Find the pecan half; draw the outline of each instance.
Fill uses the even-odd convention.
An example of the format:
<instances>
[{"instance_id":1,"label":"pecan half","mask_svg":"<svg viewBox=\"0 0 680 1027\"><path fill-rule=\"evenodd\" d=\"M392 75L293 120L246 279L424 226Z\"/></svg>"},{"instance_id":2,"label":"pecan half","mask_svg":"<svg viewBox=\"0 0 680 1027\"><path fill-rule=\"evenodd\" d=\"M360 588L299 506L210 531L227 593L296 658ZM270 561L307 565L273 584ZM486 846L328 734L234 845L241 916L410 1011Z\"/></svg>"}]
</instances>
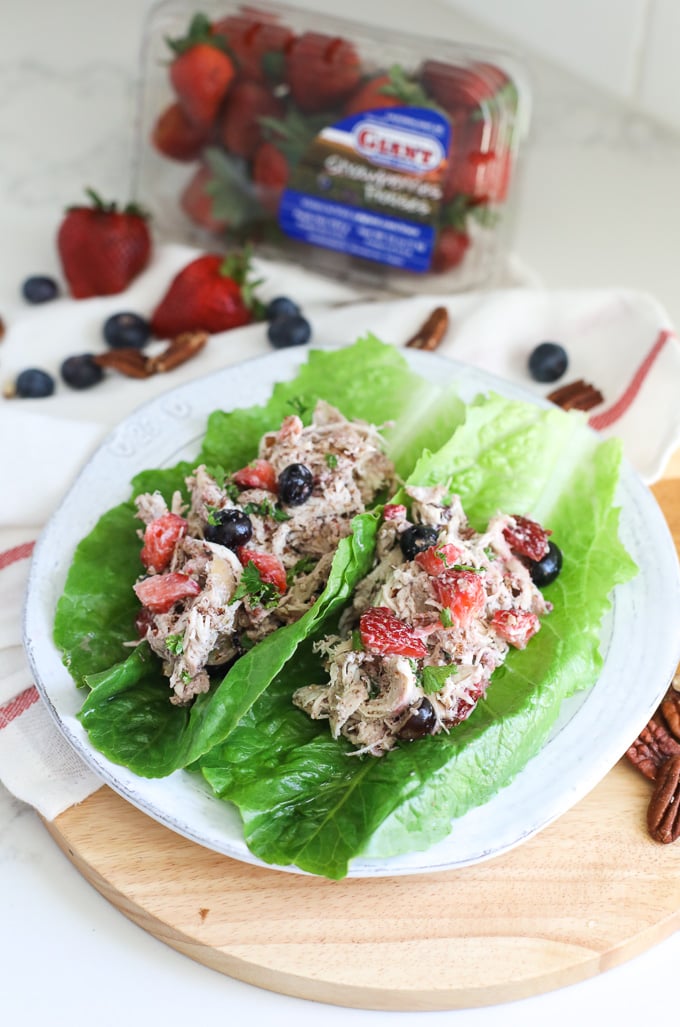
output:
<instances>
[{"instance_id":1,"label":"pecan half","mask_svg":"<svg viewBox=\"0 0 680 1027\"><path fill-rule=\"evenodd\" d=\"M670 758L680 754L680 743L674 739L660 715L656 712L634 741L625 754L629 761L649 779L655 781L662 765Z\"/></svg>"},{"instance_id":2,"label":"pecan half","mask_svg":"<svg viewBox=\"0 0 680 1027\"><path fill-rule=\"evenodd\" d=\"M648 807L647 818L648 829L652 838L658 842L666 844L676 841L680 835L680 755L676 755L665 761L658 772L654 791Z\"/></svg>"},{"instance_id":3,"label":"pecan half","mask_svg":"<svg viewBox=\"0 0 680 1027\"><path fill-rule=\"evenodd\" d=\"M186 362L203 349L209 338L208 333L199 331L181 333L172 339L164 351L155 357L146 358L151 373L165 373Z\"/></svg>"},{"instance_id":4,"label":"pecan half","mask_svg":"<svg viewBox=\"0 0 680 1027\"><path fill-rule=\"evenodd\" d=\"M603 401L604 396L596 387L581 378L548 394L546 398L565 410L575 409L584 411L588 411Z\"/></svg>"},{"instance_id":5,"label":"pecan half","mask_svg":"<svg viewBox=\"0 0 680 1027\"><path fill-rule=\"evenodd\" d=\"M420 328L404 345L408 348L413 348L425 351L433 351L439 346L448 328L449 322L448 311L443 307L436 307Z\"/></svg>"},{"instance_id":6,"label":"pecan half","mask_svg":"<svg viewBox=\"0 0 680 1027\"><path fill-rule=\"evenodd\" d=\"M94 356L93 360L98 366L117 371L126 376L139 379L150 377L153 372L148 365L148 358L144 356L140 350L133 347L124 347Z\"/></svg>"},{"instance_id":7,"label":"pecan half","mask_svg":"<svg viewBox=\"0 0 680 1027\"><path fill-rule=\"evenodd\" d=\"M678 742L680 742L680 691L675 690L675 687L671 687L662 702L660 708L661 713L671 733Z\"/></svg>"}]
</instances>

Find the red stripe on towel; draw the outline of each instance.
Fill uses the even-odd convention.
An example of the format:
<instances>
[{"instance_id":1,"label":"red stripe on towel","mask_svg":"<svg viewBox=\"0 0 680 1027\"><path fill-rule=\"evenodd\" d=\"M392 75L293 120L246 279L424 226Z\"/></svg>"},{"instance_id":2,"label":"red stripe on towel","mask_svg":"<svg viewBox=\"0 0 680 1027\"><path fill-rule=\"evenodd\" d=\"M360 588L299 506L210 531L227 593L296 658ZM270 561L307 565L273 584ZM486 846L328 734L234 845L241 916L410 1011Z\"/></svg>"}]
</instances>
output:
<instances>
[{"instance_id":1,"label":"red stripe on towel","mask_svg":"<svg viewBox=\"0 0 680 1027\"><path fill-rule=\"evenodd\" d=\"M20 560L28 558L32 553L35 545L35 541L31 541L22 544L0 553L0 570L5 568Z\"/></svg>"},{"instance_id":2,"label":"red stripe on towel","mask_svg":"<svg viewBox=\"0 0 680 1027\"><path fill-rule=\"evenodd\" d=\"M644 359L635 373L629 385L619 398L612 406L598 414L591 416L588 422L592 428L599 430L609 427L619 419L628 409L636 397L655 360L668 340L674 337L673 333L667 330L662 330L656 341L648 354Z\"/></svg>"},{"instance_id":3,"label":"red stripe on towel","mask_svg":"<svg viewBox=\"0 0 680 1027\"><path fill-rule=\"evenodd\" d=\"M0 730L6 727L39 700L39 694L34 684L21 693L6 705L0 708Z\"/></svg>"}]
</instances>

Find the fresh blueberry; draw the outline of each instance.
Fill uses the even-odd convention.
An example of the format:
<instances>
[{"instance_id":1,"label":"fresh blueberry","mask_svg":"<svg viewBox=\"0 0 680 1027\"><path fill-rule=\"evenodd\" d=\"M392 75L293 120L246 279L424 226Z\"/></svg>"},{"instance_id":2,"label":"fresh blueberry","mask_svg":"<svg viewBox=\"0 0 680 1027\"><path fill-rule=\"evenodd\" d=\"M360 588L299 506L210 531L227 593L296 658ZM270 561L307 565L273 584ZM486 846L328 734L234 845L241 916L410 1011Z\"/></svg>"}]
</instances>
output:
<instances>
[{"instance_id":1,"label":"fresh blueberry","mask_svg":"<svg viewBox=\"0 0 680 1027\"><path fill-rule=\"evenodd\" d=\"M307 344L311 335L311 326L305 318L299 315L280 316L269 323L267 334L269 340L273 347L277 349Z\"/></svg>"},{"instance_id":2,"label":"fresh blueberry","mask_svg":"<svg viewBox=\"0 0 680 1027\"><path fill-rule=\"evenodd\" d=\"M537 587L542 588L548 585L557 578L562 568L563 558L562 553L555 543L549 541L548 553L539 561L531 561L529 565L530 576Z\"/></svg>"},{"instance_id":3,"label":"fresh blueberry","mask_svg":"<svg viewBox=\"0 0 680 1027\"><path fill-rule=\"evenodd\" d=\"M568 357L565 348L558 343L546 341L540 344L534 349L530 355L528 363L529 371L534 380L544 383L556 382L565 372L568 365Z\"/></svg>"},{"instance_id":4,"label":"fresh blueberry","mask_svg":"<svg viewBox=\"0 0 680 1027\"><path fill-rule=\"evenodd\" d=\"M293 463L284 468L278 477L278 492L280 500L288 506L296 506L301 505L307 501L311 495L313 487L313 474L306 465L299 463Z\"/></svg>"},{"instance_id":5,"label":"fresh blueberry","mask_svg":"<svg viewBox=\"0 0 680 1027\"><path fill-rule=\"evenodd\" d=\"M139 315L129 312L122 312L111 316L104 322L103 331L104 339L110 347L115 349L130 347L140 349L149 341L151 334L149 322Z\"/></svg>"},{"instance_id":6,"label":"fresh blueberry","mask_svg":"<svg viewBox=\"0 0 680 1027\"><path fill-rule=\"evenodd\" d=\"M400 546L405 559L409 560L413 560L418 553L424 551L437 543L439 533L437 528L427 525L415 525L403 532L400 538Z\"/></svg>"},{"instance_id":7,"label":"fresh blueberry","mask_svg":"<svg viewBox=\"0 0 680 1027\"><path fill-rule=\"evenodd\" d=\"M273 299L268 303L265 313L266 320L272 321L281 316L294 316L300 314L300 309L298 305L288 297L281 296Z\"/></svg>"},{"instance_id":8,"label":"fresh blueberry","mask_svg":"<svg viewBox=\"0 0 680 1027\"><path fill-rule=\"evenodd\" d=\"M41 398L49 396L54 392L55 386L54 378L50 374L40 369L34 368L30 368L21 372L16 379L15 387L17 396L23 398Z\"/></svg>"},{"instance_id":9,"label":"fresh blueberry","mask_svg":"<svg viewBox=\"0 0 680 1027\"><path fill-rule=\"evenodd\" d=\"M92 354L88 353L69 357L61 365L61 376L66 383L73 388L80 390L89 388L99 383L103 377L103 368L96 363Z\"/></svg>"},{"instance_id":10,"label":"fresh blueberry","mask_svg":"<svg viewBox=\"0 0 680 1027\"><path fill-rule=\"evenodd\" d=\"M43 275L35 275L28 278L22 283L22 294L25 300L32 304L41 304L55 299L59 294L59 287L57 283L53 278Z\"/></svg>"},{"instance_id":11,"label":"fresh blueberry","mask_svg":"<svg viewBox=\"0 0 680 1027\"><path fill-rule=\"evenodd\" d=\"M242 511L235 509L225 509L217 512L214 516L216 523L207 525L204 534L207 541L219 544L231 549L247 544L252 536L252 524L250 518Z\"/></svg>"}]
</instances>

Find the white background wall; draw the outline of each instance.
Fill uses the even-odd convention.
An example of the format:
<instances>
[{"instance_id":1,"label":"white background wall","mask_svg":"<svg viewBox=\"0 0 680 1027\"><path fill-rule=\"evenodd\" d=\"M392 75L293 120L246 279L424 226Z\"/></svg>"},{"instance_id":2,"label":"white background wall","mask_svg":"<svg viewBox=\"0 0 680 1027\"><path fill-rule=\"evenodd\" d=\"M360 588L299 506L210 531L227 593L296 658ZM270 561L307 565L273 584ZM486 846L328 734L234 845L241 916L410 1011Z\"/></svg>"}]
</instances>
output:
<instances>
[{"instance_id":1,"label":"white background wall","mask_svg":"<svg viewBox=\"0 0 680 1027\"><path fill-rule=\"evenodd\" d=\"M667 124L680 129L680 0L444 0L450 7L491 26L517 41L521 48L532 50Z\"/></svg>"}]
</instances>

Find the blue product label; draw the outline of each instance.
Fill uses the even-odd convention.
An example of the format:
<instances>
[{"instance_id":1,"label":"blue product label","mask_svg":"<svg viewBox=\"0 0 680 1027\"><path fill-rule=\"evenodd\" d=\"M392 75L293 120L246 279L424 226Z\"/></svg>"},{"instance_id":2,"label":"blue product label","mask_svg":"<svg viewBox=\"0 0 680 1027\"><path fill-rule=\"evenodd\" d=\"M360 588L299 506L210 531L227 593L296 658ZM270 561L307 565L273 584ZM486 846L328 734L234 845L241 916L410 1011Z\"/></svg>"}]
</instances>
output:
<instances>
[{"instance_id":1,"label":"blue product label","mask_svg":"<svg viewBox=\"0 0 680 1027\"><path fill-rule=\"evenodd\" d=\"M279 208L279 226L291 238L410 271L423 272L430 268L435 235L434 226L442 199L442 179L450 143L450 123L441 113L427 108L401 107L368 110L326 127L316 136L291 174L289 187L284 191Z\"/></svg>"}]
</instances>

